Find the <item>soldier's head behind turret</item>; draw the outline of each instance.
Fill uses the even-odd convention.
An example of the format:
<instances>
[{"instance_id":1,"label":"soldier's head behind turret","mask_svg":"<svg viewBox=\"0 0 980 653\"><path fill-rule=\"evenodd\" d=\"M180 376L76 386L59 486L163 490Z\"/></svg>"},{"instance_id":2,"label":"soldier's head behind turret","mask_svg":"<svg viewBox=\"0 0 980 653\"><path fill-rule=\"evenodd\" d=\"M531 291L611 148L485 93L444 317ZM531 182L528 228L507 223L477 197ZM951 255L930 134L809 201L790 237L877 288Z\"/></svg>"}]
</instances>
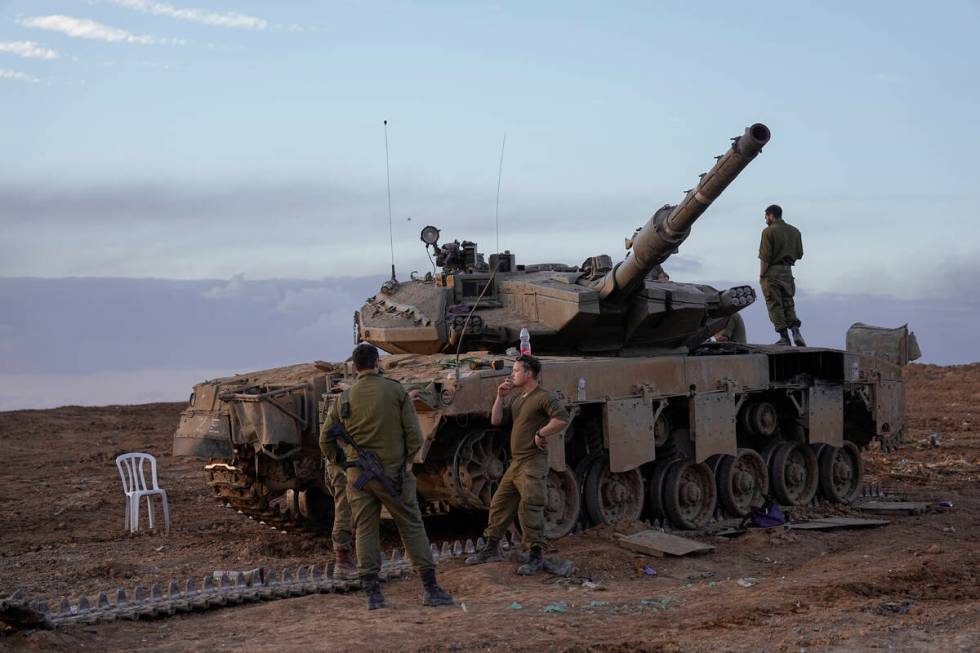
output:
<instances>
[{"instance_id":1,"label":"soldier's head behind turret","mask_svg":"<svg viewBox=\"0 0 980 653\"><path fill-rule=\"evenodd\" d=\"M370 344L366 343L361 343L356 346L353 351L351 357L355 370L362 371L375 369L378 365L379 355L377 348Z\"/></svg>"}]
</instances>

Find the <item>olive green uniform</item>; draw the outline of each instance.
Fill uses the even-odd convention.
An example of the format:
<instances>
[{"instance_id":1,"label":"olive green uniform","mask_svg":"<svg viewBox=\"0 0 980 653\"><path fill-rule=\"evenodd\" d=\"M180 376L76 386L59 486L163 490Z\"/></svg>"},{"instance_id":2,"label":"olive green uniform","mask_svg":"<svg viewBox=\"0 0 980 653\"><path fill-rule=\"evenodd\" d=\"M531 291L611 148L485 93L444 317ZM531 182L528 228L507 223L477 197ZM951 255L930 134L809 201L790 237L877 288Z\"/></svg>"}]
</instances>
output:
<instances>
[{"instance_id":1,"label":"olive green uniform","mask_svg":"<svg viewBox=\"0 0 980 653\"><path fill-rule=\"evenodd\" d=\"M734 313L728 320L725 325L716 335L721 337L722 341L729 341L741 344L747 344L747 336L746 329L743 318L738 313Z\"/></svg>"},{"instance_id":2,"label":"olive green uniform","mask_svg":"<svg viewBox=\"0 0 980 653\"><path fill-rule=\"evenodd\" d=\"M511 525L515 515L519 516L524 535L524 543L529 546L544 546L544 510L547 499L547 476L549 468L547 451L538 448L534 443L534 434L554 417L568 422L569 415L556 396L539 386L526 395L520 395L504 406L504 423L512 423L510 443L512 460L492 498L488 523L484 536L489 540L499 540ZM565 446L559 437L550 446Z\"/></svg>"},{"instance_id":3,"label":"olive green uniform","mask_svg":"<svg viewBox=\"0 0 980 653\"><path fill-rule=\"evenodd\" d=\"M321 429L320 446L325 458L338 463L338 444L327 432L335 421L341 421L353 440L363 449L377 455L387 477L400 484L401 492L398 498L389 494L377 479L372 479L361 490L353 487L362 470L356 466L357 454L352 447L342 446L346 462L347 487L346 491L353 517L359 575L363 577L378 573L380 556L380 518L382 505L390 513L399 531L408 556L420 572L435 568L417 500L415 478L411 471L405 471L406 462L414 459L422 445L422 434L412 401L399 382L384 378L375 370L360 372L349 393L350 417L341 420L339 398L331 407Z\"/></svg>"},{"instance_id":4,"label":"olive green uniform","mask_svg":"<svg viewBox=\"0 0 980 653\"><path fill-rule=\"evenodd\" d=\"M781 219L776 219L762 231L759 253L759 258L768 265L766 273L759 279L767 306L769 317L778 333L789 328L800 327L801 323L796 314L794 301L795 283L791 267L804 256L800 231Z\"/></svg>"},{"instance_id":5,"label":"olive green uniform","mask_svg":"<svg viewBox=\"0 0 980 653\"><path fill-rule=\"evenodd\" d=\"M334 519L332 533L332 542L335 550L349 550L353 544L353 526L350 506L347 496L347 480L345 471L343 467L327 460L325 468L325 478L333 496L334 504Z\"/></svg>"}]
</instances>

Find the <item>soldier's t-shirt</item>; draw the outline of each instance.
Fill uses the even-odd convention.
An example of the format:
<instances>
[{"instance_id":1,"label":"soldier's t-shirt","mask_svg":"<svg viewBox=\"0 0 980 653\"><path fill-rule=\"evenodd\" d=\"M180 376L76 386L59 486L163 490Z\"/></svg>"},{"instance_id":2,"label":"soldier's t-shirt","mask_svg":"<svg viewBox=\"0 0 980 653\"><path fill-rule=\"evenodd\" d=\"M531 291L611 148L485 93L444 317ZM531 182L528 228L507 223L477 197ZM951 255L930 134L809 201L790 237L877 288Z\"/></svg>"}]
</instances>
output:
<instances>
[{"instance_id":1,"label":"soldier's t-shirt","mask_svg":"<svg viewBox=\"0 0 980 653\"><path fill-rule=\"evenodd\" d=\"M769 266L778 265L792 265L803 256L802 238L798 229L778 218L762 231L759 253L759 258Z\"/></svg>"},{"instance_id":2,"label":"soldier's t-shirt","mask_svg":"<svg viewBox=\"0 0 980 653\"><path fill-rule=\"evenodd\" d=\"M567 421L569 417L565 408L554 394L539 386L526 395L522 393L516 395L504 408L504 419L511 424L510 448L513 459L521 459L536 455L547 455L546 451L538 448L534 442L534 435L538 430L546 425L552 417Z\"/></svg>"}]
</instances>

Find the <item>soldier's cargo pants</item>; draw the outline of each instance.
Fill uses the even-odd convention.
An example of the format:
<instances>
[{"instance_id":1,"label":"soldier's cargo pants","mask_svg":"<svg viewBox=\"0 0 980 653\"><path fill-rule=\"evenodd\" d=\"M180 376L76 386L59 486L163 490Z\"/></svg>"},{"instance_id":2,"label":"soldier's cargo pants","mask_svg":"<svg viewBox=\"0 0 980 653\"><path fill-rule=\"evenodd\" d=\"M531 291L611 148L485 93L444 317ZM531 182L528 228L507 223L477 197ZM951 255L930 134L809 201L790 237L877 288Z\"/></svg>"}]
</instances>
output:
<instances>
[{"instance_id":1,"label":"soldier's cargo pants","mask_svg":"<svg viewBox=\"0 0 980 653\"><path fill-rule=\"evenodd\" d=\"M529 546L544 546L544 510L547 498L547 477L549 466L547 455L535 455L528 458L512 460L492 498L487 527L483 536L488 539L500 539L511 525L515 515L519 516L524 535L523 542Z\"/></svg>"},{"instance_id":2,"label":"soldier's cargo pants","mask_svg":"<svg viewBox=\"0 0 980 653\"><path fill-rule=\"evenodd\" d=\"M381 507L385 507L392 517L398 530L408 557L420 572L435 568L428 540L417 501L415 476L410 472L404 472L400 500L390 495L378 481L372 478L360 491L353 485L361 471L358 467L347 468L347 493L351 508L356 536L356 552L358 563L358 574L362 576L379 573Z\"/></svg>"},{"instance_id":3,"label":"soldier's cargo pants","mask_svg":"<svg viewBox=\"0 0 980 653\"><path fill-rule=\"evenodd\" d=\"M779 265L769 267L765 275L760 281L770 320L777 332L788 328L799 327L801 323L796 314L794 301L795 289L795 283L790 266Z\"/></svg>"},{"instance_id":4,"label":"soldier's cargo pants","mask_svg":"<svg viewBox=\"0 0 980 653\"><path fill-rule=\"evenodd\" d=\"M334 505L334 519L332 533L332 541L334 549L340 549L345 550L350 549L353 544L353 531L351 510L347 495L347 480L345 470L340 466L327 461L325 470L326 480L332 492Z\"/></svg>"}]
</instances>

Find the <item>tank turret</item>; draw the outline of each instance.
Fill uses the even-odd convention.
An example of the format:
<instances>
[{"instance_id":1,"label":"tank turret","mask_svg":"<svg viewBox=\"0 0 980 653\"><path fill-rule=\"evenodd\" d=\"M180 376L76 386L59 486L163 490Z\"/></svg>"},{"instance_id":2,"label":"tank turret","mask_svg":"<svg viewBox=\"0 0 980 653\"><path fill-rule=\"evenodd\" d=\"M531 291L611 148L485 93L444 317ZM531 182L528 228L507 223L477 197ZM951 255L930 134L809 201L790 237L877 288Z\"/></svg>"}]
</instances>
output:
<instances>
[{"instance_id":1,"label":"tank turret","mask_svg":"<svg viewBox=\"0 0 980 653\"><path fill-rule=\"evenodd\" d=\"M625 259L614 266L608 254L593 256L577 267L560 263L518 264L516 255L506 252L490 255L488 262L473 241L439 244L440 231L432 226L423 229L421 237L441 270L403 283L390 281L355 314L357 336L391 353L432 354L460 349L502 352L517 341L521 328L528 328L538 353L638 354L686 351L712 334L732 314L755 301L753 288L742 286L722 291L705 285L657 280L651 273L676 251L700 216L768 142L771 132L759 122L746 129L678 205L664 205L627 241L629 250Z\"/></svg>"}]
</instances>

